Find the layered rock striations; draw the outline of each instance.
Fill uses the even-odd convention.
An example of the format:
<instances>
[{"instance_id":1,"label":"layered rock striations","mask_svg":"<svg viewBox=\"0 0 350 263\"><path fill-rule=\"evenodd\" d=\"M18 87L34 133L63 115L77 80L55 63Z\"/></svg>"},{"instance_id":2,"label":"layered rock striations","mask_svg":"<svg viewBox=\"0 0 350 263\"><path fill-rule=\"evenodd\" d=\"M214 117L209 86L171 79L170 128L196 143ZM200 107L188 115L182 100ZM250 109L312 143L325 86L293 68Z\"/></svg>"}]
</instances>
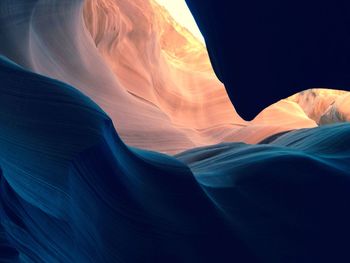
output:
<instances>
[{"instance_id":1,"label":"layered rock striations","mask_svg":"<svg viewBox=\"0 0 350 263\"><path fill-rule=\"evenodd\" d=\"M224 87L216 77L212 69L205 46L186 29L174 21L167 11L154 1L101 0L49 1L40 0L34 1L1 1L0 29L2 37L0 44L0 53L17 63L32 71L69 83L94 100L112 119L122 139L129 145L170 153L176 153L193 147L217 143L227 140L255 143L277 131L315 126L314 122L299 114L298 104L292 106L295 112L288 110L288 118L283 117L286 112L281 106L266 110L263 115L268 117L260 122L247 123L238 116L228 97ZM261 130L263 125L264 131L251 137L241 134L252 134L244 130ZM256 99L252 93L252 102Z\"/></svg>"}]
</instances>

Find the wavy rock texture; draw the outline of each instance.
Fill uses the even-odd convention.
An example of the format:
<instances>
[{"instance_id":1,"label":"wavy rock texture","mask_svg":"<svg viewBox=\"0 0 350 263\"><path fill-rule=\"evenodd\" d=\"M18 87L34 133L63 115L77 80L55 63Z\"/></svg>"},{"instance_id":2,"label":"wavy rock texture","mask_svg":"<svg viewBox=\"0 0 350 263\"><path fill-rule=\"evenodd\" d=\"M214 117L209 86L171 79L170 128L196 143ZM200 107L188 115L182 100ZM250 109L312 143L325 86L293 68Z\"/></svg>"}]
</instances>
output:
<instances>
[{"instance_id":1,"label":"wavy rock texture","mask_svg":"<svg viewBox=\"0 0 350 263\"><path fill-rule=\"evenodd\" d=\"M18 252L18 259L23 262L148 262L172 258L174 262L184 260L188 261L212 258L223 248L215 245L211 238L227 237L227 241L235 241L226 232L227 228L206 195L197 183L188 167L173 158L156 153L143 151L125 146L116 133L109 118L96 104L76 90L62 83L27 72L5 60L1 60L0 69L0 80L7 80L5 85L1 85L1 129L0 150L2 175L1 176L0 206L1 224L5 231L7 240L2 240L2 246L11 247ZM174 248L186 253L181 256ZM210 225L218 225L217 229L211 229ZM203 248L207 248L207 252L199 251ZM212 244L217 248L211 251Z\"/></svg>"},{"instance_id":2,"label":"wavy rock texture","mask_svg":"<svg viewBox=\"0 0 350 263\"><path fill-rule=\"evenodd\" d=\"M346 124L298 131L285 134L268 144L252 145L233 143L192 150L179 155L175 158L126 146L115 132L110 118L88 98L70 86L26 71L7 60L0 59L0 78L5 85L0 85L0 164L1 168L0 215L0 262L258 262L319 262L346 258L350 233L348 203L350 197L349 164L350 125Z\"/></svg>"},{"instance_id":3,"label":"wavy rock texture","mask_svg":"<svg viewBox=\"0 0 350 263\"><path fill-rule=\"evenodd\" d=\"M328 262L334 260L338 262L345 262L350 259L345 245L349 242L350 229L347 221L350 216L349 212L346 208L349 204L349 190L350 182L348 162L350 157L349 144L350 124L341 124L312 129L308 129L287 133L276 138L267 144L251 145L234 143L194 149L176 156L178 159L188 164L197 180L211 199L221 211L227 220L231 222L236 231L253 255L259 259L254 262ZM237 262L250 262L248 259Z\"/></svg>"},{"instance_id":4,"label":"wavy rock texture","mask_svg":"<svg viewBox=\"0 0 350 263\"><path fill-rule=\"evenodd\" d=\"M153 1L102 0L74 1L38 1L10 0L1 2L0 29L1 35L0 52L17 63L35 72L61 80L74 86L94 100L113 120L122 139L129 145L170 153L176 153L192 147L218 143L227 140L255 143L279 131L316 126L315 122L300 114L299 105L288 105L288 112L281 105L266 110L263 115L267 118L258 118L261 122L246 123L236 113L227 95L223 85L218 81L211 67L205 47L186 30L173 20L166 10Z\"/></svg>"},{"instance_id":5,"label":"wavy rock texture","mask_svg":"<svg viewBox=\"0 0 350 263\"><path fill-rule=\"evenodd\" d=\"M0 53L7 57L0 57L0 262L228 262L348 262L350 177L350 124L329 125L284 133L302 127L316 127L315 121L307 117L302 103L288 99L272 105L249 123L240 119L231 105L222 86L214 77L204 47L185 30L173 21L166 11L153 2L144 1L12 0L1 0L0 5ZM346 95L328 110L330 119L347 119ZM172 153L197 146L218 142L231 142L193 149L173 157L132 147L136 146ZM260 144L231 143L241 141Z\"/></svg>"},{"instance_id":6,"label":"wavy rock texture","mask_svg":"<svg viewBox=\"0 0 350 263\"><path fill-rule=\"evenodd\" d=\"M1 31L3 40L0 45L0 52L16 62L38 73L62 80L73 85L99 103L118 124L120 132L131 145L135 137L140 138L136 143L142 146L143 137L152 140L155 148L160 148L167 140L171 144L181 148L185 148L194 145L184 133L172 125L168 117L156 107L129 94L122 86L96 48L90 34L86 29L83 19L83 1L40 1L1 1ZM142 136L136 131L143 131Z\"/></svg>"}]
</instances>

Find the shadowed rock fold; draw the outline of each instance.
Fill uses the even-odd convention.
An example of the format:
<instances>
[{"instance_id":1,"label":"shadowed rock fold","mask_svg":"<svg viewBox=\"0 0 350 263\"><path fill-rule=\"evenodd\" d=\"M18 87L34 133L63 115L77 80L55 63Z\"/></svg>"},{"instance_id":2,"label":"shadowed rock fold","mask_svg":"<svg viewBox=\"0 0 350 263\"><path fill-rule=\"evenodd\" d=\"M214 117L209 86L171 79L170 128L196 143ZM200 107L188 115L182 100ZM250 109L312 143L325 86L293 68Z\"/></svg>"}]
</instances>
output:
<instances>
[{"instance_id":1,"label":"shadowed rock fold","mask_svg":"<svg viewBox=\"0 0 350 263\"><path fill-rule=\"evenodd\" d=\"M260 122L247 123L237 115L227 95L224 87L218 80L213 72L205 46L184 28L175 22L166 10L153 1L104 0L46 1L5 0L0 3L1 34L0 53L19 64L35 72L69 83L94 100L112 119L122 139L129 145L173 154L197 146L219 143L228 140L255 143L275 133L298 128L314 127L316 123L301 112L296 102L288 102L287 111L283 106L286 102L268 109L262 114L265 118L259 117ZM256 99L260 95L252 93L252 103Z\"/></svg>"},{"instance_id":2,"label":"shadowed rock fold","mask_svg":"<svg viewBox=\"0 0 350 263\"><path fill-rule=\"evenodd\" d=\"M238 117L223 88L213 74L204 46L187 31L172 20L168 13L154 2L142 0L129 1L123 0L80 1L70 0L1 0L0 5L0 53L4 55L0 57L0 262L209 262L349 262L348 246L350 237L350 125L346 123L315 127L329 122L349 120L348 95L340 93L329 99L331 92L323 97L321 91L310 90L271 105L249 123ZM235 68L246 63L238 60L232 69L220 56L229 50L226 42L221 51L212 45L217 33L222 41L224 35L202 22L201 29L205 29L213 63L231 96L233 88L226 83L227 73L240 74ZM253 93L250 88L246 90L255 99L248 102L254 114L275 99L290 96L287 84L287 92L282 94L279 90L266 102L259 92ZM211 6L204 0L196 16L210 8L216 16L219 5ZM158 152L143 150L134 146L172 153L188 150L172 157ZM247 116L244 109L240 103L237 108ZM278 11L282 6L267 6Z\"/></svg>"}]
</instances>

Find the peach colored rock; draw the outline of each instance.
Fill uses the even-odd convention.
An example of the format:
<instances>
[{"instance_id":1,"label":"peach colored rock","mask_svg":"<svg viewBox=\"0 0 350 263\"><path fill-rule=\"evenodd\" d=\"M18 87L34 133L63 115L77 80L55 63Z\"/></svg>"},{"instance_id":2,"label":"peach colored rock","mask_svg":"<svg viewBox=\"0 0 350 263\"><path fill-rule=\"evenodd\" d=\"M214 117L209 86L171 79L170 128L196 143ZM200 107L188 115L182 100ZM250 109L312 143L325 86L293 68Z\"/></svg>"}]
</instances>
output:
<instances>
[{"instance_id":1,"label":"peach colored rock","mask_svg":"<svg viewBox=\"0 0 350 263\"><path fill-rule=\"evenodd\" d=\"M309 89L294 95L287 99L293 101L299 104L302 108L308 117L314 120L318 123L320 122L320 118L337 99L337 98L342 96L342 95L348 93L344 91L325 89Z\"/></svg>"},{"instance_id":2,"label":"peach colored rock","mask_svg":"<svg viewBox=\"0 0 350 263\"><path fill-rule=\"evenodd\" d=\"M0 44L0 52L17 63L35 72L69 83L94 100L111 117L118 132L123 140L129 145L173 154L193 147L219 143L223 141L240 141L255 143L276 133L293 129L317 126L315 122L307 117L296 102L283 101L271 106L250 123L245 122L238 116L227 95L224 87L217 79L212 69L205 46L188 31L176 22L165 9L152 0L49 0L38 0L30 3L19 0L17 1L6 1L1 4L1 17L7 18L1 21L0 30L3 40ZM252 100L258 100L252 93Z\"/></svg>"}]
</instances>

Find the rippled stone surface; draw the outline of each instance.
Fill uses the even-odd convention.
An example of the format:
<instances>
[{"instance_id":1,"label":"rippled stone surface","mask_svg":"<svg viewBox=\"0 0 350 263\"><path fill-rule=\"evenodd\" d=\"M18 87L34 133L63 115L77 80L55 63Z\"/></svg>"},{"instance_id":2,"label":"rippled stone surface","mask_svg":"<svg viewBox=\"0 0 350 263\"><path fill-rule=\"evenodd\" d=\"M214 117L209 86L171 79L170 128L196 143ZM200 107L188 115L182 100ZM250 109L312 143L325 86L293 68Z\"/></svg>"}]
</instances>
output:
<instances>
[{"instance_id":1,"label":"rippled stone surface","mask_svg":"<svg viewBox=\"0 0 350 263\"><path fill-rule=\"evenodd\" d=\"M0 5L0 53L7 57L0 57L0 262L257 262L348 262L349 227L350 173L350 125L346 123L317 127L316 123L348 120L347 94L339 95L331 107L305 106L303 94L299 100L288 98L270 106L249 123L240 119L226 97L223 87L213 76L204 47L168 16L167 12L152 2L136 1L1 0ZM138 148L134 146L172 153L190 149L173 156ZM223 143L197 148L193 147L217 142Z\"/></svg>"}]
</instances>

